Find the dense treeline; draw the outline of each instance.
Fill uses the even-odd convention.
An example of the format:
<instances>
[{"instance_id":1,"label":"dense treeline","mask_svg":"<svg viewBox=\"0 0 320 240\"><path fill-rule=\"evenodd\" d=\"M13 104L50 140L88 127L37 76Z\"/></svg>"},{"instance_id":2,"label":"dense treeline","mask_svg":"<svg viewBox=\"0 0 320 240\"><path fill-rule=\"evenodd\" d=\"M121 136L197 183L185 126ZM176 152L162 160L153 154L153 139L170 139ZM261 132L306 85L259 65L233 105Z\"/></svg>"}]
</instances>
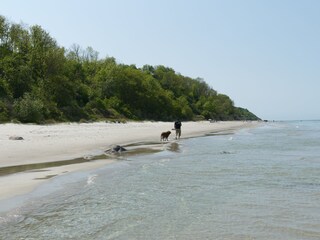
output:
<instances>
[{"instance_id":1,"label":"dense treeline","mask_svg":"<svg viewBox=\"0 0 320 240\"><path fill-rule=\"evenodd\" d=\"M98 120L109 118L123 118L140 120L144 119L155 120L173 120L178 118L184 120L208 119L223 120L256 120L256 116L245 109L235 107L232 101L228 96L218 93L207 85L203 80L190 78L177 73L169 67L144 65L141 69L133 65L118 64L114 58L99 59L96 51L89 47L83 51L79 46L75 45L68 50L59 46L51 36L39 26L26 27L22 25L8 22L4 17L0 16L0 122L15 120L22 122L34 122L38 123L61 121Z\"/></svg>"}]
</instances>

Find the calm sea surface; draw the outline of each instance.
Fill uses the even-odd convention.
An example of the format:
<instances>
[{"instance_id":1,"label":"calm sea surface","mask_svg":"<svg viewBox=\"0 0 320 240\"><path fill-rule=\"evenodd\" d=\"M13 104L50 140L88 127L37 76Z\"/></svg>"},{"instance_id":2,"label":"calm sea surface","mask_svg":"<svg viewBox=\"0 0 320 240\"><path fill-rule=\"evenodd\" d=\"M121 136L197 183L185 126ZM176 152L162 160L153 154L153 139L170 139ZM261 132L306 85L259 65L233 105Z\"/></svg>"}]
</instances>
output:
<instances>
[{"instance_id":1,"label":"calm sea surface","mask_svg":"<svg viewBox=\"0 0 320 240\"><path fill-rule=\"evenodd\" d=\"M254 129L243 130L233 135L211 136L181 140L164 145L165 151L153 154L136 157L125 157L116 163L94 171L75 173L55 178L28 196L24 204L9 211L0 213L0 239L141 239L269 239L320 239L320 121L304 121L302 122L288 122L270 123Z\"/></svg>"}]
</instances>

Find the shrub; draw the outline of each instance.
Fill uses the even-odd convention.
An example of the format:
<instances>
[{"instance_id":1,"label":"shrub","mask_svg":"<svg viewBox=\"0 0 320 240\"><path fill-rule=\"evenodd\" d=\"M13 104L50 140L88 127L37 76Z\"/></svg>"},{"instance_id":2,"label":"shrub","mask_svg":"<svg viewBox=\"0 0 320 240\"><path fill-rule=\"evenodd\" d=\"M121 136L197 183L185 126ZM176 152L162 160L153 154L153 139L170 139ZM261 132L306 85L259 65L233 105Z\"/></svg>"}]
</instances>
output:
<instances>
[{"instance_id":1,"label":"shrub","mask_svg":"<svg viewBox=\"0 0 320 240\"><path fill-rule=\"evenodd\" d=\"M5 104L5 102L4 104L1 100L0 102L0 123L6 122L9 121L8 109L7 108Z\"/></svg>"},{"instance_id":2,"label":"shrub","mask_svg":"<svg viewBox=\"0 0 320 240\"><path fill-rule=\"evenodd\" d=\"M16 118L20 121L26 123L31 123L31 122L35 123L39 123L43 120L44 106L41 100L33 97L31 94L27 93L20 99L15 101L13 107L13 111Z\"/></svg>"}]
</instances>

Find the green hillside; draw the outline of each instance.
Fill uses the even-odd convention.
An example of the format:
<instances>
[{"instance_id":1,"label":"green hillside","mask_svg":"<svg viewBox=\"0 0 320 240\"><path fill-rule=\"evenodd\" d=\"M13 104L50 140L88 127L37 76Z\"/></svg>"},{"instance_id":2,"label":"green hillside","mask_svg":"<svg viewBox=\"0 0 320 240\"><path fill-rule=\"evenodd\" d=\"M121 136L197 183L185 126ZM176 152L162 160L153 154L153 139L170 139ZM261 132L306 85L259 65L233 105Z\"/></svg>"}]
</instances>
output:
<instances>
[{"instance_id":1,"label":"green hillside","mask_svg":"<svg viewBox=\"0 0 320 240\"><path fill-rule=\"evenodd\" d=\"M178 118L182 120L198 120L202 119L225 120L258 120L257 116L245 109L236 107L231 99L226 95L218 93L201 79L195 79L176 73L174 69L163 66L154 66L146 65L141 68L131 65L120 64L113 58L99 59L96 51L89 47L84 50L76 44L68 50L58 45L55 39L39 26L24 27L24 25L12 23L0 15L0 122L18 121L25 123L43 123L67 121L93 121L107 119L157 120L170 121Z\"/></svg>"}]
</instances>

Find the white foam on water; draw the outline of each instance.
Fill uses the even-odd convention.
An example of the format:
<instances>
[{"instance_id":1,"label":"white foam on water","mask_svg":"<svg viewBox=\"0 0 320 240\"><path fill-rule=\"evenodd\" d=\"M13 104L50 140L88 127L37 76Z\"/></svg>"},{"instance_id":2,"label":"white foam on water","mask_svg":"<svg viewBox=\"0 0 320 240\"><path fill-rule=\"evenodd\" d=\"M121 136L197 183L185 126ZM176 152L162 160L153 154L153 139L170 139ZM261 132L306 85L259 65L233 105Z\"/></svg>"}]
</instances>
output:
<instances>
[{"instance_id":1,"label":"white foam on water","mask_svg":"<svg viewBox=\"0 0 320 240\"><path fill-rule=\"evenodd\" d=\"M87 180L86 184L87 182L87 186L90 185L94 184L95 182L95 180L98 175L96 174L88 176Z\"/></svg>"}]
</instances>

